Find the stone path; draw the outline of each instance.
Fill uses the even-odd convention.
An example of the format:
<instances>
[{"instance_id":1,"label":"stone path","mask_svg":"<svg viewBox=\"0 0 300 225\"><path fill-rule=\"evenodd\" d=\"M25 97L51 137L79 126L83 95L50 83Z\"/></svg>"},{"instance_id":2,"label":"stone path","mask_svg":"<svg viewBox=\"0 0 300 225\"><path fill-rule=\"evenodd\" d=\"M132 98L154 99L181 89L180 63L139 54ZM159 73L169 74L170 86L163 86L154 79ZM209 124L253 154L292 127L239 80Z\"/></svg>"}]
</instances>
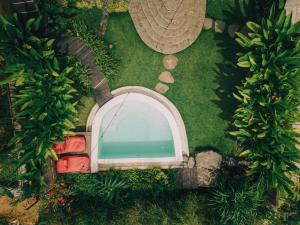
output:
<instances>
[{"instance_id":1,"label":"stone path","mask_svg":"<svg viewBox=\"0 0 300 225\"><path fill-rule=\"evenodd\" d=\"M183 50L192 44L196 40L202 29L205 17L206 4L206 0L130 0L128 9L135 27L141 38L148 46L156 51L166 54L173 54Z\"/></svg>"},{"instance_id":2,"label":"stone path","mask_svg":"<svg viewBox=\"0 0 300 225\"><path fill-rule=\"evenodd\" d=\"M155 89L157 92L161 93L165 93L169 90L169 86L166 84L170 84L175 82L174 78L170 72L166 70L171 70L176 68L178 62L178 58L174 55L168 55L163 58L163 64L166 71L163 71L158 77L158 79L160 82L156 84ZM161 83L162 82L164 83Z\"/></svg>"},{"instance_id":3,"label":"stone path","mask_svg":"<svg viewBox=\"0 0 300 225\"><path fill-rule=\"evenodd\" d=\"M287 0L286 5L285 7L288 12L293 12L293 20L292 18L293 23L297 23L295 22L300 21L300 0Z\"/></svg>"}]
</instances>

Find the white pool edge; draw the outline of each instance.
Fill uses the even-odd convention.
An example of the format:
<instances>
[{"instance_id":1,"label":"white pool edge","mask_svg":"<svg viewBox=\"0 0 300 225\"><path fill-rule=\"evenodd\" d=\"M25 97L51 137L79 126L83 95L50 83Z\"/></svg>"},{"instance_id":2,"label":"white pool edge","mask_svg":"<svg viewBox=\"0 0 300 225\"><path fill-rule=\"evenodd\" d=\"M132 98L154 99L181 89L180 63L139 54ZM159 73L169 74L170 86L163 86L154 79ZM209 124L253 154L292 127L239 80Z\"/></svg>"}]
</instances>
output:
<instances>
[{"instance_id":1,"label":"white pool edge","mask_svg":"<svg viewBox=\"0 0 300 225\"><path fill-rule=\"evenodd\" d=\"M166 163L170 163L170 167L174 166L174 164L179 164L188 158L189 152L185 126L181 116L178 110L170 100L158 93L147 88L136 86L126 86L112 91L113 99L106 103L100 108L97 104L93 107L88 118L86 128L87 131L92 131L92 138L90 158L91 158L91 172L97 172L99 169L99 165L109 165L111 166L123 164L127 167L131 164L135 165L140 163L144 165L136 166L134 168L147 167L148 164L153 164L158 165L161 163L162 167L166 167ZM171 129L173 137L175 152L175 157L142 158L135 158L103 159L98 159L98 140L101 122L105 113L117 104L123 101L124 97L129 93L134 94L134 93L138 94L145 95L148 104L151 104L162 112L167 119ZM166 110L161 110L163 106ZM149 99L155 100L153 102ZM95 118L97 122L94 122Z\"/></svg>"}]
</instances>

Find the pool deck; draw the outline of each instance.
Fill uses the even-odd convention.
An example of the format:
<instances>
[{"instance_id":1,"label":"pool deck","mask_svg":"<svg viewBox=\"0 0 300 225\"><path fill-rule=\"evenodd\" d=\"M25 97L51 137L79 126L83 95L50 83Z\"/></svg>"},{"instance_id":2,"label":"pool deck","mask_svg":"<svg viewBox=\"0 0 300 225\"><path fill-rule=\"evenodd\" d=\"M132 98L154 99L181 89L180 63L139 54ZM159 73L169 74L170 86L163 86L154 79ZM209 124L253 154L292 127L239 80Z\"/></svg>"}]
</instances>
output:
<instances>
[{"instance_id":1,"label":"pool deck","mask_svg":"<svg viewBox=\"0 0 300 225\"><path fill-rule=\"evenodd\" d=\"M166 169L169 168L181 168L186 166L189 154L188 141L187 142L186 130L181 116L176 107L165 97L149 89L143 87L133 86L128 86L130 87L125 87L112 91L113 98L128 93L138 93L143 94L156 100L160 102L172 115L178 128L178 134L179 140L175 140L181 144L181 156L176 159L175 156L173 161L171 158L153 158L151 161L151 158L141 160L137 159L130 159L126 160L116 159L102 163L97 163L96 167L94 158L98 156L98 151L96 154L91 151L89 153L91 160L91 172L103 171L111 169L127 170L130 169L147 169L157 167ZM98 105L95 105L91 111L90 115L87 122L86 129L87 132L92 132L92 127L93 121L96 114L100 108Z\"/></svg>"}]
</instances>

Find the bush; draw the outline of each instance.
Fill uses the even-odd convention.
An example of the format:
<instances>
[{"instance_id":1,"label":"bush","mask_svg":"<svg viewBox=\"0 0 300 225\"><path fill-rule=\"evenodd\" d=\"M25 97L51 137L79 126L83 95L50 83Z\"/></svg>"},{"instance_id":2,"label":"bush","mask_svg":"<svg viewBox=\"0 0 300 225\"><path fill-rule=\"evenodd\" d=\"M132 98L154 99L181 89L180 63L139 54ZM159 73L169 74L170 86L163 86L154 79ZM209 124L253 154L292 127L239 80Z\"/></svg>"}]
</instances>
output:
<instances>
[{"instance_id":1,"label":"bush","mask_svg":"<svg viewBox=\"0 0 300 225\"><path fill-rule=\"evenodd\" d=\"M105 76L109 79L113 79L117 73L118 72L119 64L117 60L110 54L109 49L102 40L99 40L95 35L91 33L85 24L78 20L74 20L71 24L72 26L71 31L74 36L78 37L94 52L96 59L96 63L99 67Z\"/></svg>"},{"instance_id":2,"label":"bush","mask_svg":"<svg viewBox=\"0 0 300 225\"><path fill-rule=\"evenodd\" d=\"M173 190L175 187L175 171L173 170L164 170L157 168L153 168L155 169L139 170L117 171L112 171L112 172L117 174L124 179L127 180L131 191L138 192L144 192L144 195L157 196L162 192L167 191Z\"/></svg>"},{"instance_id":3,"label":"bush","mask_svg":"<svg viewBox=\"0 0 300 225\"><path fill-rule=\"evenodd\" d=\"M209 204L213 213L213 215L219 219L219 223L226 225L227 224L238 225L242 225L255 224L256 218L258 214L257 208L262 204L261 200L257 197L256 190L252 187L245 186L241 187L237 187L229 185L227 186L221 185L213 192L211 197L209 200Z\"/></svg>"},{"instance_id":4,"label":"bush","mask_svg":"<svg viewBox=\"0 0 300 225\"><path fill-rule=\"evenodd\" d=\"M103 201L108 203L112 203L121 200L122 197L124 197L124 191L128 186L127 181L119 177L114 174L108 173L101 173L97 174L83 174L67 175L62 178L69 186L70 195L75 199L79 196L82 199L98 201Z\"/></svg>"},{"instance_id":5,"label":"bush","mask_svg":"<svg viewBox=\"0 0 300 225\"><path fill-rule=\"evenodd\" d=\"M108 5L108 10L110 13L115 12L124 12L128 11L128 0L119 0L117 1L113 0L109 0ZM77 7L82 8L102 7L102 4L103 0L79 0L76 5Z\"/></svg>"},{"instance_id":6,"label":"bush","mask_svg":"<svg viewBox=\"0 0 300 225\"><path fill-rule=\"evenodd\" d=\"M247 76L241 86L237 87L237 94L233 94L240 103L240 104L235 112L233 125L235 130L231 133L241 145L240 155L253 163L248 169L248 175L253 175L258 177L257 183L258 191L261 195L273 189L277 189L282 194L288 193L291 194L293 184L291 177L294 172L299 170L296 164L300 157L300 153L296 146L298 143L296 139L298 135L292 127L293 123L299 120L299 113L297 108L300 104L299 99L299 67L300 47L299 36L295 33L300 27L300 22L294 25L291 22L292 14L287 15L285 10L282 11L279 17L275 19L275 4L272 5L269 17L262 20L261 24L257 24L253 22L248 22L247 25L251 32L246 36L238 32L236 41L243 47L245 52L239 53L238 66L245 68Z\"/></svg>"},{"instance_id":7,"label":"bush","mask_svg":"<svg viewBox=\"0 0 300 225\"><path fill-rule=\"evenodd\" d=\"M20 124L21 128L11 140L10 145L15 147L14 152L20 156L18 160L17 167L26 166L26 172L19 176L19 179L31 180L27 183L31 188L26 189L38 194L45 184L43 177L43 170L47 165L47 159L50 157L57 161L57 156L52 147L54 143L64 140L64 136L75 134L71 130L75 128L77 110L75 108L75 101L72 96L77 92L72 86L73 82L67 77L73 68L60 65L59 61L53 48L54 39L38 38L40 24L42 19L41 17L29 19L24 26L20 24L16 15L10 19L0 16L0 30L3 37L1 40L0 48L5 54L6 65L0 71L4 73L6 77L0 81L0 84L14 83L17 88L17 93L14 105L17 121Z\"/></svg>"},{"instance_id":8,"label":"bush","mask_svg":"<svg viewBox=\"0 0 300 225\"><path fill-rule=\"evenodd\" d=\"M69 79L70 79L75 82L74 83L73 87L74 86L78 92L79 98L83 96L90 96L93 94L92 89L91 83L89 77L86 67L83 65L78 61L77 61L75 57L68 56L66 61L65 64L73 67L72 73L68 74Z\"/></svg>"}]
</instances>

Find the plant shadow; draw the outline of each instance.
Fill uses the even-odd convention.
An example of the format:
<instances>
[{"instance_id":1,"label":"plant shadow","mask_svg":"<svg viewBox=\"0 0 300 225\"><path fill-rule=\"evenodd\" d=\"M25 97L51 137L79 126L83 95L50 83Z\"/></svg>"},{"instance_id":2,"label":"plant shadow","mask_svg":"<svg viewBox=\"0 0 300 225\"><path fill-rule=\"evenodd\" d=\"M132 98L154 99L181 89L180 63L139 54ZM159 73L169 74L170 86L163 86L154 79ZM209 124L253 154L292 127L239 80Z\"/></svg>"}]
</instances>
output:
<instances>
[{"instance_id":1,"label":"plant shadow","mask_svg":"<svg viewBox=\"0 0 300 225\"><path fill-rule=\"evenodd\" d=\"M214 91L218 98L212 102L217 105L222 111L219 115L220 118L231 123L234 112L237 107L239 102L233 97L233 94L236 90L236 86L240 85L242 80L245 76L245 72L236 65L237 58L236 53L242 50L229 35L223 34L216 34L214 37L216 41L219 51L222 56L223 60L221 63L216 63L216 67L215 71L217 75L215 82L219 85ZM229 131L231 128L230 124L225 131Z\"/></svg>"},{"instance_id":2,"label":"plant shadow","mask_svg":"<svg viewBox=\"0 0 300 225\"><path fill-rule=\"evenodd\" d=\"M228 4L227 8L223 9L224 21L228 24L238 24L243 26L247 21L251 20L255 20L257 13L257 11L255 5L255 0L234 0L234 4Z\"/></svg>"}]
</instances>

